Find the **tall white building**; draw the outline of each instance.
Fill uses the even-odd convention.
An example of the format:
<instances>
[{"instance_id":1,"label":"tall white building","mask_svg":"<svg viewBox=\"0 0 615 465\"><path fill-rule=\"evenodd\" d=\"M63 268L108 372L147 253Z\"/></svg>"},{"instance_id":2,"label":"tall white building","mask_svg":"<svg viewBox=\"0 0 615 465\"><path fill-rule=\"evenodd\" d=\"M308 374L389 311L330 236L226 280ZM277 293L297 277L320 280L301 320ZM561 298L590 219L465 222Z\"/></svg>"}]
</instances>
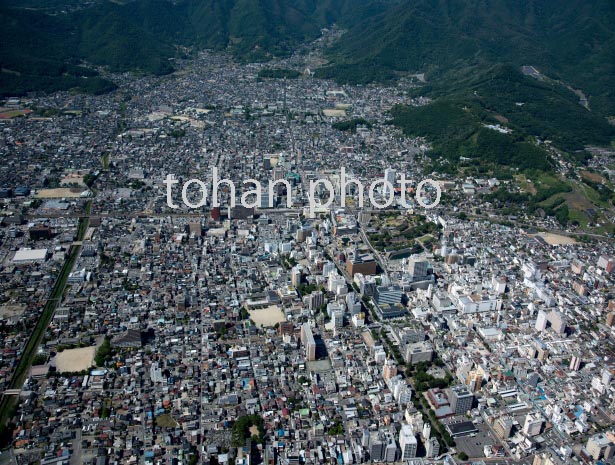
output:
<instances>
[{"instance_id":1,"label":"tall white building","mask_svg":"<svg viewBox=\"0 0 615 465\"><path fill-rule=\"evenodd\" d=\"M427 441L425 445L426 449L426 457L429 458L434 458L438 456L440 451L440 446L438 441L434 436Z\"/></svg>"},{"instance_id":2,"label":"tall white building","mask_svg":"<svg viewBox=\"0 0 615 465\"><path fill-rule=\"evenodd\" d=\"M343 311L341 310L337 310L333 312L332 313L331 318L334 328L342 328L343 326Z\"/></svg>"},{"instance_id":3,"label":"tall white building","mask_svg":"<svg viewBox=\"0 0 615 465\"><path fill-rule=\"evenodd\" d=\"M426 441L430 438L431 428L431 427L430 423L426 422L423 427L422 432L423 439Z\"/></svg>"},{"instance_id":4,"label":"tall white building","mask_svg":"<svg viewBox=\"0 0 615 465\"><path fill-rule=\"evenodd\" d=\"M542 310L539 310L537 318L535 325L535 329L538 331L544 331L546 328L548 322L547 313Z\"/></svg>"},{"instance_id":5,"label":"tall white building","mask_svg":"<svg viewBox=\"0 0 615 465\"><path fill-rule=\"evenodd\" d=\"M330 261L328 261L323 264L323 276L328 277L331 272L335 271L336 268L334 263Z\"/></svg>"},{"instance_id":6,"label":"tall white building","mask_svg":"<svg viewBox=\"0 0 615 465\"><path fill-rule=\"evenodd\" d=\"M541 416L528 414L526 417L523 428L523 432L526 436L531 437L539 435L542 429L543 424L544 420Z\"/></svg>"},{"instance_id":7,"label":"tall white building","mask_svg":"<svg viewBox=\"0 0 615 465\"><path fill-rule=\"evenodd\" d=\"M330 273L328 281L328 287L327 287L329 292L333 292L339 294L338 290L341 288L346 288L346 282L343 277L336 273Z\"/></svg>"},{"instance_id":8,"label":"tall white building","mask_svg":"<svg viewBox=\"0 0 615 465\"><path fill-rule=\"evenodd\" d=\"M403 424L400 433L399 440L402 456L402 460L405 460L409 458L415 458L417 449L417 440L414 433L412 426L407 424Z\"/></svg>"},{"instance_id":9,"label":"tall white building","mask_svg":"<svg viewBox=\"0 0 615 465\"><path fill-rule=\"evenodd\" d=\"M383 195L386 199L390 196L394 195L394 191L395 179L396 174L395 170L391 168L387 168L384 173L384 179L390 183L393 190L389 190L389 186L385 183L383 190Z\"/></svg>"}]
</instances>

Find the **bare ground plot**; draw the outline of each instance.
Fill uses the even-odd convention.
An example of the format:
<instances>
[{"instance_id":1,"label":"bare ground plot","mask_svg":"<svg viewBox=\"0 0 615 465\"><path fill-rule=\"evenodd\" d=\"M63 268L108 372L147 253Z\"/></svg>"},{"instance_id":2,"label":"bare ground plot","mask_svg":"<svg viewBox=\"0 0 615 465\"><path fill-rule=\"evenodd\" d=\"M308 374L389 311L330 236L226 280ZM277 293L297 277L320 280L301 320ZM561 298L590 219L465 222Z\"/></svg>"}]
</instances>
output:
<instances>
[{"instance_id":1,"label":"bare ground plot","mask_svg":"<svg viewBox=\"0 0 615 465\"><path fill-rule=\"evenodd\" d=\"M542 233L538 235L543 238L548 244L553 245L569 245L577 243L577 241L571 237L550 233Z\"/></svg>"},{"instance_id":2,"label":"bare ground plot","mask_svg":"<svg viewBox=\"0 0 615 465\"><path fill-rule=\"evenodd\" d=\"M47 199L56 198L76 198L80 197L81 193L87 189L85 188L54 188L50 189L41 189L36 195L37 198L43 198Z\"/></svg>"},{"instance_id":3,"label":"bare ground plot","mask_svg":"<svg viewBox=\"0 0 615 465\"><path fill-rule=\"evenodd\" d=\"M257 326L264 327L271 327L278 323L286 321L285 315L277 305L272 305L262 309L257 309L249 311L250 318Z\"/></svg>"},{"instance_id":4,"label":"bare ground plot","mask_svg":"<svg viewBox=\"0 0 615 465\"><path fill-rule=\"evenodd\" d=\"M19 316L23 314L26 308L25 306L15 305L6 305L4 306L0 306L0 319L8 319Z\"/></svg>"},{"instance_id":5,"label":"bare ground plot","mask_svg":"<svg viewBox=\"0 0 615 465\"><path fill-rule=\"evenodd\" d=\"M90 346L88 347L65 350L57 354L55 358L55 365L58 372L78 372L89 368L93 366L93 362L96 350L96 346Z\"/></svg>"}]
</instances>

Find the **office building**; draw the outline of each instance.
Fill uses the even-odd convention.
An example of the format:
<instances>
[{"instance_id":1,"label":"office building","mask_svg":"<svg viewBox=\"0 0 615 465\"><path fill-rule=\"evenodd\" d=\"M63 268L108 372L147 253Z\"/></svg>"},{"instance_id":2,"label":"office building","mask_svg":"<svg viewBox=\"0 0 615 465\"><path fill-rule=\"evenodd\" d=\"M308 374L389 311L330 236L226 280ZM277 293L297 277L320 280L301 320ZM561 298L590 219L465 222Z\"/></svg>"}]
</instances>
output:
<instances>
[{"instance_id":1,"label":"office building","mask_svg":"<svg viewBox=\"0 0 615 465\"><path fill-rule=\"evenodd\" d=\"M432 437L428 440L427 440L425 445L426 449L426 457L429 458L433 458L437 457L440 453L440 445L436 437Z\"/></svg>"},{"instance_id":2,"label":"office building","mask_svg":"<svg viewBox=\"0 0 615 465\"><path fill-rule=\"evenodd\" d=\"M402 461L407 459L416 457L417 447L417 440L411 425L403 424L401 430L400 429L399 442L401 450L401 457Z\"/></svg>"},{"instance_id":3,"label":"office building","mask_svg":"<svg viewBox=\"0 0 615 465\"><path fill-rule=\"evenodd\" d=\"M408 345L406 349L405 359L407 363L414 364L424 361L428 362L432 360L433 354L433 347L429 341L423 341L421 342L413 343Z\"/></svg>"},{"instance_id":4,"label":"office building","mask_svg":"<svg viewBox=\"0 0 615 465\"><path fill-rule=\"evenodd\" d=\"M411 259L408 263L408 273L413 281L421 280L427 277L429 268L429 262L423 260L419 260Z\"/></svg>"},{"instance_id":5,"label":"office building","mask_svg":"<svg viewBox=\"0 0 615 465\"><path fill-rule=\"evenodd\" d=\"M602 459L607 460L613 457L615 450L615 445L608 436L602 433L590 437L587 442L586 449L590 457L597 461Z\"/></svg>"},{"instance_id":6,"label":"office building","mask_svg":"<svg viewBox=\"0 0 615 465\"><path fill-rule=\"evenodd\" d=\"M358 273L365 275L375 275L377 270L377 264L372 255L367 253L357 253L350 257L346 261L346 270L349 275L353 277Z\"/></svg>"},{"instance_id":7,"label":"office building","mask_svg":"<svg viewBox=\"0 0 615 465\"><path fill-rule=\"evenodd\" d=\"M544 424L544 420L541 416L537 415L528 414L526 417L523 428L523 432L526 436L531 437L537 436L542 432L542 428Z\"/></svg>"},{"instance_id":8,"label":"office building","mask_svg":"<svg viewBox=\"0 0 615 465\"><path fill-rule=\"evenodd\" d=\"M509 438L512 430L513 422L512 418L502 416L495 420L493 425L493 429L498 438L505 440Z\"/></svg>"},{"instance_id":9,"label":"office building","mask_svg":"<svg viewBox=\"0 0 615 465\"><path fill-rule=\"evenodd\" d=\"M378 305L387 304L399 304L402 300L403 292L399 286L396 285L392 286L376 286L375 300Z\"/></svg>"},{"instance_id":10,"label":"office building","mask_svg":"<svg viewBox=\"0 0 615 465\"><path fill-rule=\"evenodd\" d=\"M395 183L396 171L391 168L386 168L384 174L384 180L390 183L390 187L388 184L384 183L383 192L383 197L387 200L394 195Z\"/></svg>"},{"instance_id":11,"label":"office building","mask_svg":"<svg viewBox=\"0 0 615 465\"><path fill-rule=\"evenodd\" d=\"M301 341L305 348L305 356L307 361L312 361L316 360L316 345L314 337L311 328L308 323L303 323L301 331Z\"/></svg>"},{"instance_id":12,"label":"office building","mask_svg":"<svg viewBox=\"0 0 615 465\"><path fill-rule=\"evenodd\" d=\"M449 398L451 409L455 415L461 415L465 414L471 410L473 403L474 399L474 395L470 393L465 385L458 385L451 388Z\"/></svg>"}]
</instances>

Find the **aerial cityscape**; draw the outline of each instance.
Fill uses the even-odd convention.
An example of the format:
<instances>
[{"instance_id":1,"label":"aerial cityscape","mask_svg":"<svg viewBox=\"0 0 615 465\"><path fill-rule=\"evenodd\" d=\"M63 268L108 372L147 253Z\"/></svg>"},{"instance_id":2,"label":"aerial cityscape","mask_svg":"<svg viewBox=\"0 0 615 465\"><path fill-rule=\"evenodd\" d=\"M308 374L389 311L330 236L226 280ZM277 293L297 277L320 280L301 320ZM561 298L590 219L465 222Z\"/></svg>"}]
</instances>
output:
<instances>
[{"instance_id":1,"label":"aerial cityscape","mask_svg":"<svg viewBox=\"0 0 615 465\"><path fill-rule=\"evenodd\" d=\"M607 1L574 1L559 12L557 2L524 2L519 19L510 16L498 47L487 36L498 30L479 13L470 36L443 20L480 1L417 2L346 0L292 2L191 0L107 2L30 0L2 5L0 94L0 465L146 464L151 465L481 464L522 465L615 464L615 109L610 78L615 74L614 34L615 7ZM567 28L595 40L580 62L566 61L577 43ZM113 51L83 44L114 33ZM531 36L541 39L546 55L523 42ZM193 16L202 21L209 21L201 36ZM25 28L23 43L14 37L15 28ZM529 31L519 40L515 20ZM370 43L378 53L356 55ZM232 35L238 20L245 35Z\"/></svg>"}]
</instances>

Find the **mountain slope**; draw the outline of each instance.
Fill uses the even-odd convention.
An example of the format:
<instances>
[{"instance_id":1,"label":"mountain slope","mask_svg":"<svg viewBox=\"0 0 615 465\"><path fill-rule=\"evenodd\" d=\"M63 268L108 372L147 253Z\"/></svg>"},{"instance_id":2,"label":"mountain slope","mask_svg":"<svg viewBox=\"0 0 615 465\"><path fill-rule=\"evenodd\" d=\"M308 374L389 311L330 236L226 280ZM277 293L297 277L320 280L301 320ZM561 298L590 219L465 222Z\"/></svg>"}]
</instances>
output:
<instances>
[{"instance_id":1,"label":"mountain slope","mask_svg":"<svg viewBox=\"0 0 615 465\"><path fill-rule=\"evenodd\" d=\"M111 71L136 71L145 73L164 74L174 70L170 59L178 54L178 46L201 48L228 49L240 60L265 60L275 56L290 54L299 43L319 37L321 28L329 25L353 9L351 0L177 0L137 0L120 3L104 0L91 3L82 3L71 1L51 3L43 0L29 0L27 9L16 2L5 0L0 3L0 62L3 71L0 75L0 83L4 95L35 90L54 90L76 86L88 91L86 84L100 83L101 90L111 87L110 83L96 77L96 72L75 65L86 63L108 67ZM92 78L87 80L80 73L85 73Z\"/></svg>"},{"instance_id":2,"label":"mountain slope","mask_svg":"<svg viewBox=\"0 0 615 465\"><path fill-rule=\"evenodd\" d=\"M595 110L615 114L615 92L611 83L615 80L615 30L612 26L615 19L615 3L608 0L572 0L564 3L553 0L535 0L510 2L502 0L401 0L392 2L384 12L351 26L348 31L328 53L333 65L318 72L321 76L334 77L343 82L365 82L369 80L374 67L380 68L380 74L390 76L400 72L426 72L429 79L439 78L454 70L469 66L499 63L511 63L517 66L533 65L552 77L561 79L589 94L590 107Z\"/></svg>"}]
</instances>

